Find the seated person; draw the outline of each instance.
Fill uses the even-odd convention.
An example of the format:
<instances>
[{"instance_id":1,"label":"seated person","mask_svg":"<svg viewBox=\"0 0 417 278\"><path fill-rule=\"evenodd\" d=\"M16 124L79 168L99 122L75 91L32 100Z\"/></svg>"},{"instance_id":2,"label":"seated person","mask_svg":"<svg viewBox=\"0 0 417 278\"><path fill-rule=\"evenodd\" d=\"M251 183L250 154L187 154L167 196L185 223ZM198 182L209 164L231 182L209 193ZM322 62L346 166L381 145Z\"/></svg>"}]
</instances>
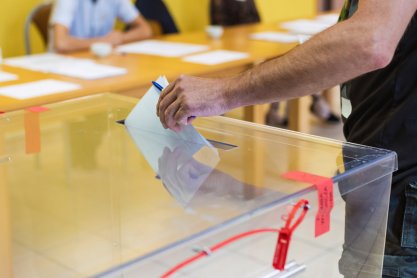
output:
<instances>
[{"instance_id":1,"label":"seated person","mask_svg":"<svg viewBox=\"0 0 417 278\"><path fill-rule=\"evenodd\" d=\"M152 21L156 21L160 26L162 30L162 34L167 34L178 33L179 31L174 20L169 11L163 0L136 0L135 3L136 8L141 11L141 13L147 20Z\"/></svg>"},{"instance_id":2,"label":"seated person","mask_svg":"<svg viewBox=\"0 0 417 278\"><path fill-rule=\"evenodd\" d=\"M241 24L256 23L260 22L260 18L254 0L210 0L210 20L212 25L231 26Z\"/></svg>"},{"instance_id":3,"label":"seated person","mask_svg":"<svg viewBox=\"0 0 417 278\"><path fill-rule=\"evenodd\" d=\"M151 37L152 33L151 28L132 3L128 0L56 0L53 12L50 20L50 24L52 28L50 49L60 53L84 50L88 49L90 45L96 42L107 42L114 46ZM129 26L129 30L125 32L114 30L113 28L116 18L119 19Z\"/></svg>"}]
</instances>

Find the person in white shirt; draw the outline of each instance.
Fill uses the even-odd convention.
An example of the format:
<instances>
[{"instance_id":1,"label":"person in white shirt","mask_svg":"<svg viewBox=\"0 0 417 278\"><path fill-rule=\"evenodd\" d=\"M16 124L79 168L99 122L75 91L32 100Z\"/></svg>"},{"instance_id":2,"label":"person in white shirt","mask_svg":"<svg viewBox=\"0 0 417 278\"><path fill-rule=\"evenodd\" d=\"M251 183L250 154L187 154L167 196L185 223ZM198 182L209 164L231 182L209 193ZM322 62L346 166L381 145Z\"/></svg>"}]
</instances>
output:
<instances>
[{"instance_id":1,"label":"person in white shirt","mask_svg":"<svg viewBox=\"0 0 417 278\"><path fill-rule=\"evenodd\" d=\"M50 47L54 51L62 53L88 49L90 45L96 42L107 42L114 46L134 41L150 38L152 35L152 31L145 19L141 16L139 12L129 0L57 0L54 6L53 12L50 20L51 32L51 43ZM118 19L125 23L129 28L124 32L113 29L116 19Z\"/></svg>"}]
</instances>

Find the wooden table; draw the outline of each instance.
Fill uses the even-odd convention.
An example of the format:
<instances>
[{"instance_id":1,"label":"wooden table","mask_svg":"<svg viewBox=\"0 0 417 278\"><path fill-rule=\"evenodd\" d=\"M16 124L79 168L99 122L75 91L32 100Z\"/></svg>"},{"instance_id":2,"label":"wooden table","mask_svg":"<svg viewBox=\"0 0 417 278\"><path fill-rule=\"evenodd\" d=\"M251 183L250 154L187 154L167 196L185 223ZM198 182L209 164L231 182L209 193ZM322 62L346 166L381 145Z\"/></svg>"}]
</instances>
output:
<instances>
[{"instance_id":1,"label":"wooden table","mask_svg":"<svg viewBox=\"0 0 417 278\"><path fill-rule=\"evenodd\" d=\"M209 45L210 50L222 49L245 52L249 54L249 58L227 63L211 66L185 62L178 58L170 58L146 55L128 54L123 55L113 54L106 58L96 58L89 52L76 53L71 56L94 59L100 63L126 68L128 73L122 76L91 81L70 78L58 75L35 72L3 65L0 69L19 75L19 81L3 82L1 86L17 84L49 78L81 84L81 89L69 92L22 100L14 99L0 96L0 111L6 112L32 106L69 99L76 97L104 92L114 92L130 96L141 97L150 86L150 81L161 75L166 75L169 80L173 80L182 74L211 77L231 75L241 72L264 61L281 55L295 47L297 43L285 44L253 40L249 39L249 35L256 32L278 30L277 24L254 24L228 28L221 39L211 39L203 32L177 34L157 37L158 40L174 42L180 42ZM308 111L305 100L302 98L291 102L290 128L299 131L308 131ZM264 106L251 106L244 109L244 119L253 122L264 123Z\"/></svg>"}]
</instances>

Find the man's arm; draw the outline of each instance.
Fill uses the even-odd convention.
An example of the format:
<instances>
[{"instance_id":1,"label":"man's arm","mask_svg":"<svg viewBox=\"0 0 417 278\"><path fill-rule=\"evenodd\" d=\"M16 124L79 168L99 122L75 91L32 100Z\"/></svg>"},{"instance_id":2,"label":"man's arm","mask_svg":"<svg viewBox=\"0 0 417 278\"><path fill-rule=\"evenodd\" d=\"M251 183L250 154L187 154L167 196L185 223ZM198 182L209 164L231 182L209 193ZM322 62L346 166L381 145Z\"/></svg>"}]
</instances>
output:
<instances>
[{"instance_id":1,"label":"man's arm","mask_svg":"<svg viewBox=\"0 0 417 278\"><path fill-rule=\"evenodd\" d=\"M187 124L191 116L208 116L221 114L236 107L277 101L304 96L330 87L368 72L382 68L390 63L396 48L410 21L417 8L417 0L361 0L358 10L353 17L330 28L319 34L287 54L262 64L236 77L219 79L207 79L185 76L180 77L163 91L157 106L157 113L165 127L178 131L182 124Z\"/></svg>"},{"instance_id":2,"label":"man's arm","mask_svg":"<svg viewBox=\"0 0 417 278\"><path fill-rule=\"evenodd\" d=\"M129 29L127 32L123 33L123 43L125 43L146 39L152 37L152 31L150 26L142 16L138 16L132 21L134 22L129 23Z\"/></svg>"}]
</instances>

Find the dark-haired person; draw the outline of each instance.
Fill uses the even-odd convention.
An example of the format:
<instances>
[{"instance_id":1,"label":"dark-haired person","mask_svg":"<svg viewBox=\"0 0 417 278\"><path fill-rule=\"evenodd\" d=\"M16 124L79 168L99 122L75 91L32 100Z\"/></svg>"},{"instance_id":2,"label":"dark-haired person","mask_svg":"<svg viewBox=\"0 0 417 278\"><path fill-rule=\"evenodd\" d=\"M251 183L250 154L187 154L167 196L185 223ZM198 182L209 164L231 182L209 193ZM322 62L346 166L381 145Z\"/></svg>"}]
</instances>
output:
<instances>
[{"instance_id":1,"label":"dark-haired person","mask_svg":"<svg viewBox=\"0 0 417 278\"><path fill-rule=\"evenodd\" d=\"M179 31L175 22L163 0L136 0L135 3L136 8L141 11L141 15L148 20L152 20L158 22L161 28L162 34L169 34L178 33Z\"/></svg>"}]
</instances>

